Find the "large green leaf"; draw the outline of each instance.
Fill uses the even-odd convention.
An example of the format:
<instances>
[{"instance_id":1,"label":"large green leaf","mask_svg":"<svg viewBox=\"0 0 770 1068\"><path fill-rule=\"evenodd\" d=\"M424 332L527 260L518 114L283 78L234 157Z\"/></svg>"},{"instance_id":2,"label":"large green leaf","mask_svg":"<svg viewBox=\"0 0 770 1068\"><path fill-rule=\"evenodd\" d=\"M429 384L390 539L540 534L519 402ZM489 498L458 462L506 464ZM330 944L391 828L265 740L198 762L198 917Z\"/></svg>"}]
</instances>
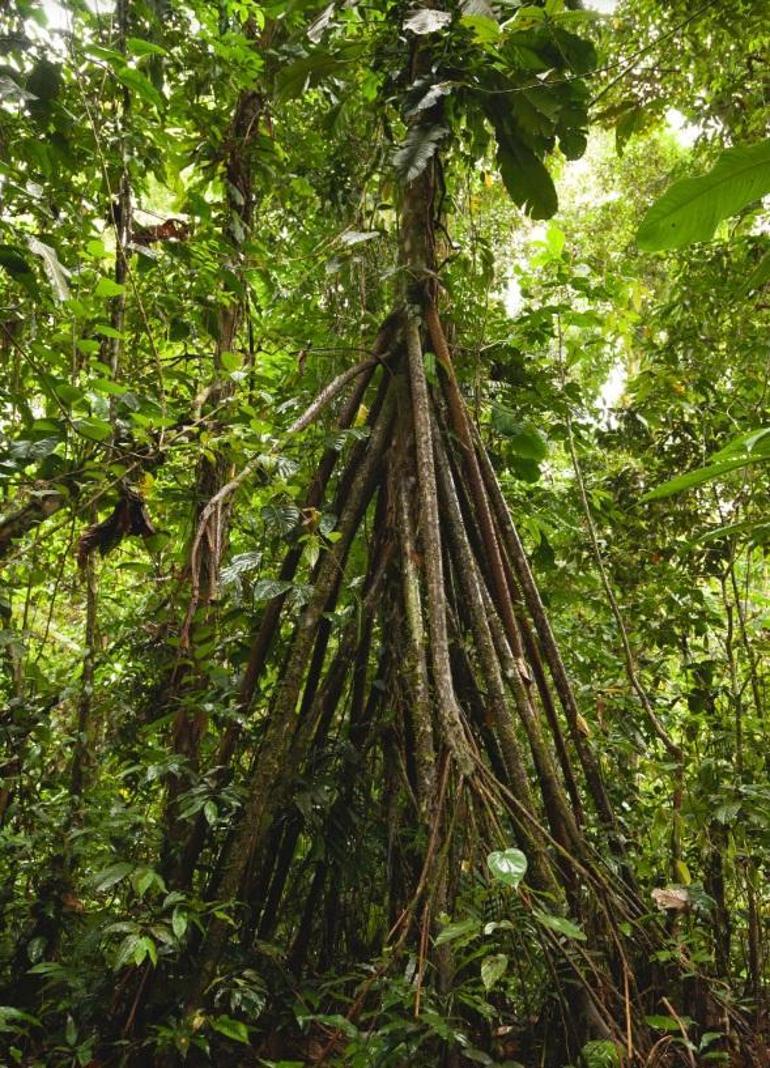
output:
<instances>
[{"instance_id":1,"label":"large green leaf","mask_svg":"<svg viewBox=\"0 0 770 1068\"><path fill-rule=\"evenodd\" d=\"M535 909L533 912L534 917L544 926L570 939L578 941L586 941L587 937L584 931L576 924L567 918Z\"/></svg>"},{"instance_id":2,"label":"large green leaf","mask_svg":"<svg viewBox=\"0 0 770 1068\"><path fill-rule=\"evenodd\" d=\"M163 96L148 78L137 68L122 66L116 72L118 78L127 88L150 104L159 109L163 106L164 102Z\"/></svg>"},{"instance_id":3,"label":"large green leaf","mask_svg":"<svg viewBox=\"0 0 770 1068\"><path fill-rule=\"evenodd\" d=\"M526 855L520 850L513 848L505 850L492 852L487 857L487 865L495 878L506 885L517 888L526 873L528 864Z\"/></svg>"},{"instance_id":4,"label":"large green leaf","mask_svg":"<svg viewBox=\"0 0 770 1068\"><path fill-rule=\"evenodd\" d=\"M679 1023L672 1017L655 1014L651 1015L645 1016L645 1021L647 1025L657 1030L661 1030L673 1032L679 1030Z\"/></svg>"},{"instance_id":5,"label":"large green leaf","mask_svg":"<svg viewBox=\"0 0 770 1068\"><path fill-rule=\"evenodd\" d=\"M463 939L463 944L478 936L480 929L480 921L474 917L470 917L460 921L446 924L436 936L435 941L436 946Z\"/></svg>"},{"instance_id":6,"label":"large green leaf","mask_svg":"<svg viewBox=\"0 0 770 1068\"><path fill-rule=\"evenodd\" d=\"M227 1037L235 1041L245 1044L249 1044L249 1032L246 1024L227 1015L220 1015L211 1019L211 1025L214 1030Z\"/></svg>"},{"instance_id":7,"label":"large green leaf","mask_svg":"<svg viewBox=\"0 0 770 1068\"><path fill-rule=\"evenodd\" d=\"M102 892L110 889L125 878L133 869L133 865L128 862L119 862L94 875L92 880L94 889L98 892Z\"/></svg>"},{"instance_id":8,"label":"large green leaf","mask_svg":"<svg viewBox=\"0 0 770 1068\"><path fill-rule=\"evenodd\" d=\"M750 146L739 146L724 152L711 170L704 175L675 182L648 210L637 232L637 243L643 251L656 251L678 248L693 242L710 240L720 221L734 214L770 192L770 139Z\"/></svg>"},{"instance_id":9,"label":"large green leaf","mask_svg":"<svg viewBox=\"0 0 770 1068\"><path fill-rule=\"evenodd\" d=\"M545 441L537 430L520 423L516 418L513 412L501 405L495 405L492 410L492 425L499 433L507 438L513 452L518 456L537 461L543 460L547 453L547 446Z\"/></svg>"},{"instance_id":10,"label":"large green leaf","mask_svg":"<svg viewBox=\"0 0 770 1068\"><path fill-rule=\"evenodd\" d=\"M516 205L522 208L534 219L548 219L555 213L558 207L558 199L553 182L547 169L544 164L531 149L512 137L501 136L501 130L497 128L498 151L497 156L502 179L508 193Z\"/></svg>"},{"instance_id":11,"label":"large green leaf","mask_svg":"<svg viewBox=\"0 0 770 1068\"><path fill-rule=\"evenodd\" d=\"M394 152L393 163L398 174L407 182L411 182L421 174L437 150L439 143L449 132L447 127L438 124L429 126L418 125L411 128L403 145Z\"/></svg>"},{"instance_id":12,"label":"large green leaf","mask_svg":"<svg viewBox=\"0 0 770 1068\"><path fill-rule=\"evenodd\" d=\"M740 456L732 459L710 464L674 478L656 487L642 496L641 501L645 502L667 497L672 495L716 479L725 474L744 466L751 461Z\"/></svg>"},{"instance_id":13,"label":"large green leaf","mask_svg":"<svg viewBox=\"0 0 770 1068\"><path fill-rule=\"evenodd\" d=\"M550 28L552 37L566 65L578 74L588 74L596 67L597 55L595 46L591 40L576 35L553 23Z\"/></svg>"}]
</instances>

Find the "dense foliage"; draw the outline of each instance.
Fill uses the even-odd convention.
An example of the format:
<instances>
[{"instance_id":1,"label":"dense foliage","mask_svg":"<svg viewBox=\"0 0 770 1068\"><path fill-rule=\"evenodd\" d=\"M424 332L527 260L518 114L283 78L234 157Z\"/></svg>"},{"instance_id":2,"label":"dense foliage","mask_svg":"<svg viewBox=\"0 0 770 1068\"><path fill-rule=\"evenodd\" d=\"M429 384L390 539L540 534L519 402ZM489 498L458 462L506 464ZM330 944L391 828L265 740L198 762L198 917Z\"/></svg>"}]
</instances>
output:
<instances>
[{"instance_id":1,"label":"dense foliage","mask_svg":"<svg viewBox=\"0 0 770 1068\"><path fill-rule=\"evenodd\" d=\"M769 267L768 2L446 0L430 4L235 0L17 0L0 11L0 1039L5 1063L22 1065L329 1064L358 1066L766 1064L770 955L770 774L768 724Z\"/></svg>"}]
</instances>

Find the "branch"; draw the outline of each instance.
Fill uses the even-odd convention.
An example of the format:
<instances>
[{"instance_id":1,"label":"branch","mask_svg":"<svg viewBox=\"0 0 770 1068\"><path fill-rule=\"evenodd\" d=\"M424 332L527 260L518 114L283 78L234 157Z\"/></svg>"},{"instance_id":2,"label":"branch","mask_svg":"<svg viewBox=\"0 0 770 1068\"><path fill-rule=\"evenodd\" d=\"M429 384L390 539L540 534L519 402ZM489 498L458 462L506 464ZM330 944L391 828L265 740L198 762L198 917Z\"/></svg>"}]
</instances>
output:
<instances>
[{"instance_id":1,"label":"branch","mask_svg":"<svg viewBox=\"0 0 770 1068\"><path fill-rule=\"evenodd\" d=\"M26 534L63 507L70 495L64 492L52 490L39 492L23 507L12 513L0 522L0 559L4 558L10 550L15 541Z\"/></svg>"},{"instance_id":2,"label":"branch","mask_svg":"<svg viewBox=\"0 0 770 1068\"><path fill-rule=\"evenodd\" d=\"M331 381L320 393L306 410L288 429L288 434L293 434L305 429L313 422L324 408L340 393L347 383L374 366L379 362L377 358L370 358L357 364L343 372Z\"/></svg>"}]
</instances>

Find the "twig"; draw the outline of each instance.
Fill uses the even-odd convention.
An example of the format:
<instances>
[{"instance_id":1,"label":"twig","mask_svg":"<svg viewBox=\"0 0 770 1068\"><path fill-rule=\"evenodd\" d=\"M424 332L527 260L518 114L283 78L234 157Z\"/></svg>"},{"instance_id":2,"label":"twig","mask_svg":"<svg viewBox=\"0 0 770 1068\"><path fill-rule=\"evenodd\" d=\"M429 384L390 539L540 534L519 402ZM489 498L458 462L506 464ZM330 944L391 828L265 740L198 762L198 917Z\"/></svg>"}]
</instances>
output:
<instances>
[{"instance_id":1,"label":"twig","mask_svg":"<svg viewBox=\"0 0 770 1068\"><path fill-rule=\"evenodd\" d=\"M326 386L301 416L291 424L288 430L289 434L297 433L311 424L327 404L337 396L349 381L356 377L375 365L378 361L374 358L370 358L359 363L341 373Z\"/></svg>"},{"instance_id":2,"label":"twig","mask_svg":"<svg viewBox=\"0 0 770 1068\"><path fill-rule=\"evenodd\" d=\"M688 1036L686 1028L682 1020L666 997L662 997L661 1002L675 1021L683 1037L688 1056L688 1058L691 1068L697 1068L695 1058L692 1050L692 1046Z\"/></svg>"}]
</instances>

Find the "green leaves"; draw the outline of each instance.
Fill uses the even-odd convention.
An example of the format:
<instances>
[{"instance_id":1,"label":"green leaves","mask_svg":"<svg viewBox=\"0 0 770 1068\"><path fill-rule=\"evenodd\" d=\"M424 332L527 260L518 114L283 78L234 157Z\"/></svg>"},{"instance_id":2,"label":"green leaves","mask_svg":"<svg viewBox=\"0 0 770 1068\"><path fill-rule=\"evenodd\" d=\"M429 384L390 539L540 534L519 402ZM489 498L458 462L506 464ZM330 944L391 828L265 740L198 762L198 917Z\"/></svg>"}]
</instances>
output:
<instances>
[{"instance_id":1,"label":"green leaves","mask_svg":"<svg viewBox=\"0 0 770 1068\"><path fill-rule=\"evenodd\" d=\"M211 1019L211 1025L214 1030L226 1037L243 1044L249 1044L249 1033L247 1025L226 1015L220 1015Z\"/></svg>"},{"instance_id":2,"label":"green leaves","mask_svg":"<svg viewBox=\"0 0 770 1068\"><path fill-rule=\"evenodd\" d=\"M174 908L171 920L172 931L177 939L182 939L186 932L188 927L188 918L185 912L178 906Z\"/></svg>"},{"instance_id":3,"label":"green leaves","mask_svg":"<svg viewBox=\"0 0 770 1068\"><path fill-rule=\"evenodd\" d=\"M494 878L505 885L515 889L519 886L527 870L527 858L519 849L511 848L506 850L493 852L488 855L487 864ZM534 908L531 913L540 924L565 937L579 941L586 941L586 936L580 927L567 918L542 911ZM507 965L507 957L502 965L499 956L495 964L488 964L489 974L494 976L493 982L502 975ZM482 979L486 985L482 965ZM496 970L502 968L498 975Z\"/></svg>"},{"instance_id":4,"label":"green leaves","mask_svg":"<svg viewBox=\"0 0 770 1068\"><path fill-rule=\"evenodd\" d=\"M581 1051L580 1064L585 1068L619 1068L622 1063L620 1049L614 1041L607 1039L600 1039L590 1041L584 1045Z\"/></svg>"},{"instance_id":5,"label":"green leaves","mask_svg":"<svg viewBox=\"0 0 770 1068\"><path fill-rule=\"evenodd\" d=\"M306 56L301 57L283 66L277 75L275 91L277 99L283 101L298 97L307 89L318 85L323 81L333 76L339 76L351 70L350 63L360 56L362 46L357 42L351 42L333 52L323 49Z\"/></svg>"},{"instance_id":6,"label":"green leaves","mask_svg":"<svg viewBox=\"0 0 770 1068\"><path fill-rule=\"evenodd\" d=\"M127 50L134 55L138 57L149 55L166 55L166 49L154 42L142 38L132 37L128 37L126 43Z\"/></svg>"},{"instance_id":7,"label":"green leaves","mask_svg":"<svg viewBox=\"0 0 770 1068\"><path fill-rule=\"evenodd\" d=\"M526 874L528 863L525 854L516 848L510 848L505 850L492 852L487 857L487 865L494 878L512 888L517 888Z\"/></svg>"},{"instance_id":8,"label":"green leaves","mask_svg":"<svg viewBox=\"0 0 770 1068\"><path fill-rule=\"evenodd\" d=\"M93 417L89 417L75 420L74 424L76 431L84 437L97 442L105 441L111 435L111 427L109 422Z\"/></svg>"},{"instance_id":9,"label":"green leaves","mask_svg":"<svg viewBox=\"0 0 770 1068\"><path fill-rule=\"evenodd\" d=\"M719 222L741 210L770 192L770 139L750 146L738 146L724 152L715 165L708 173L699 177L683 179L673 184L660 199L649 208L637 232L637 243L643 251L657 251L675 249L697 241L707 241L712 237Z\"/></svg>"},{"instance_id":10,"label":"green leaves","mask_svg":"<svg viewBox=\"0 0 770 1068\"><path fill-rule=\"evenodd\" d=\"M547 445L540 433L535 429L520 423L509 409L496 404L492 410L492 424L495 430L507 439L514 453L521 457L537 461L543 460L547 453Z\"/></svg>"},{"instance_id":11,"label":"green leaves","mask_svg":"<svg viewBox=\"0 0 770 1068\"><path fill-rule=\"evenodd\" d=\"M162 95L149 79L138 68L122 66L115 71L117 77L126 87L143 100L156 108L161 109L164 103L164 99Z\"/></svg>"},{"instance_id":12,"label":"green leaves","mask_svg":"<svg viewBox=\"0 0 770 1068\"><path fill-rule=\"evenodd\" d=\"M543 926L567 938L578 941L585 942L588 938L579 926L567 918L542 911L534 908L533 913L536 920Z\"/></svg>"},{"instance_id":13,"label":"green leaves","mask_svg":"<svg viewBox=\"0 0 770 1068\"><path fill-rule=\"evenodd\" d=\"M253 597L256 602L267 601L284 594L290 591L293 587L293 583L289 581L274 579L263 579L255 583L253 589Z\"/></svg>"},{"instance_id":14,"label":"green leaves","mask_svg":"<svg viewBox=\"0 0 770 1068\"><path fill-rule=\"evenodd\" d=\"M550 29L551 36L553 41L568 67L576 74L584 75L588 74L595 68L597 60L596 48L591 40L579 36L556 24L551 24Z\"/></svg>"},{"instance_id":15,"label":"green leaves","mask_svg":"<svg viewBox=\"0 0 770 1068\"><path fill-rule=\"evenodd\" d=\"M749 293L767 284L770 279L770 249L763 256L745 284L743 289L744 293Z\"/></svg>"},{"instance_id":16,"label":"green leaves","mask_svg":"<svg viewBox=\"0 0 770 1068\"><path fill-rule=\"evenodd\" d=\"M417 125L411 128L404 143L393 153L393 164L397 173L407 183L416 179L425 169L437 150L439 144L449 133L448 127L437 124L429 126Z\"/></svg>"},{"instance_id":17,"label":"green leaves","mask_svg":"<svg viewBox=\"0 0 770 1068\"><path fill-rule=\"evenodd\" d=\"M480 922L475 918L472 917L467 919L451 923L446 924L438 934L433 943L438 946L451 942L461 941L464 944L477 936L480 931Z\"/></svg>"},{"instance_id":18,"label":"green leaves","mask_svg":"<svg viewBox=\"0 0 770 1068\"><path fill-rule=\"evenodd\" d=\"M518 105L513 106L504 94L516 88L502 79L493 79L490 84L496 95L481 98L481 104L486 115L493 126L497 143L497 160L502 180L512 201L536 219L549 218L557 210L558 200L553 182L542 160L544 154L553 143L551 137L555 128L552 115L548 116L523 97L514 97ZM546 98L534 98L542 105Z\"/></svg>"},{"instance_id":19,"label":"green leaves","mask_svg":"<svg viewBox=\"0 0 770 1068\"><path fill-rule=\"evenodd\" d=\"M531 149L510 137L504 132L499 132L497 157L501 176L506 189L514 203L524 209L533 219L548 219L558 210L558 199L556 190L547 168Z\"/></svg>"},{"instance_id":20,"label":"green leaves","mask_svg":"<svg viewBox=\"0 0 770 1068\"><path fill-rule=\"evenodd\" d=\"M119 862L99 873L92 879L94 889L98 892L103 892L113 887L123 880L133 869L133 864L126 862Z\"/></svg>"},{"instance_id":21,"label":"green leaves","mask_svg":"<svg viewBox=\"0 0 770 1068\"><path fill-rule=\"evenodd\" d=\"M645 1016L645 1021L647 1025L655 1029L670 1032L675 1032L679 1030L679 1025L675 1019L669 1016L665 1016L657 1014Z\"/></svg>"},{"instance_id":22,"label":"green leaves","mask_svg":"<svg viewBox=\"0 0 770 1068\"><path fill-rule=\"evenodd\" d=\"M125 285L118 283L111 279L106 277L101 277L96 286L94 292L94 296L100 298L109 298L123 294L125 291Z\"/></svg>"},{"instance_id":23,"label":"green leaves","mask_svg":"<svg viewBox=\"0 0 770 1068\"><path fill-rule=\"evenodd\" d=\"M480 972L483 986L486 991L491 990L494 985L505 975L508 964L508 955L501 953L487 956L482 960Z\"/></svg>"},{"instance_id":24,"label":"green leaves","mask_svg":"<svg viewBox=\"0 0 770 1068\"><path fill-rule=\"evenodd\" d=\"M717 479L733 471L758 463L770 461L770 427L743 434L713 456L709 464L669 480L643 495L640 501L645 502L666 497Z\"/></svg>"}]
</instances>

